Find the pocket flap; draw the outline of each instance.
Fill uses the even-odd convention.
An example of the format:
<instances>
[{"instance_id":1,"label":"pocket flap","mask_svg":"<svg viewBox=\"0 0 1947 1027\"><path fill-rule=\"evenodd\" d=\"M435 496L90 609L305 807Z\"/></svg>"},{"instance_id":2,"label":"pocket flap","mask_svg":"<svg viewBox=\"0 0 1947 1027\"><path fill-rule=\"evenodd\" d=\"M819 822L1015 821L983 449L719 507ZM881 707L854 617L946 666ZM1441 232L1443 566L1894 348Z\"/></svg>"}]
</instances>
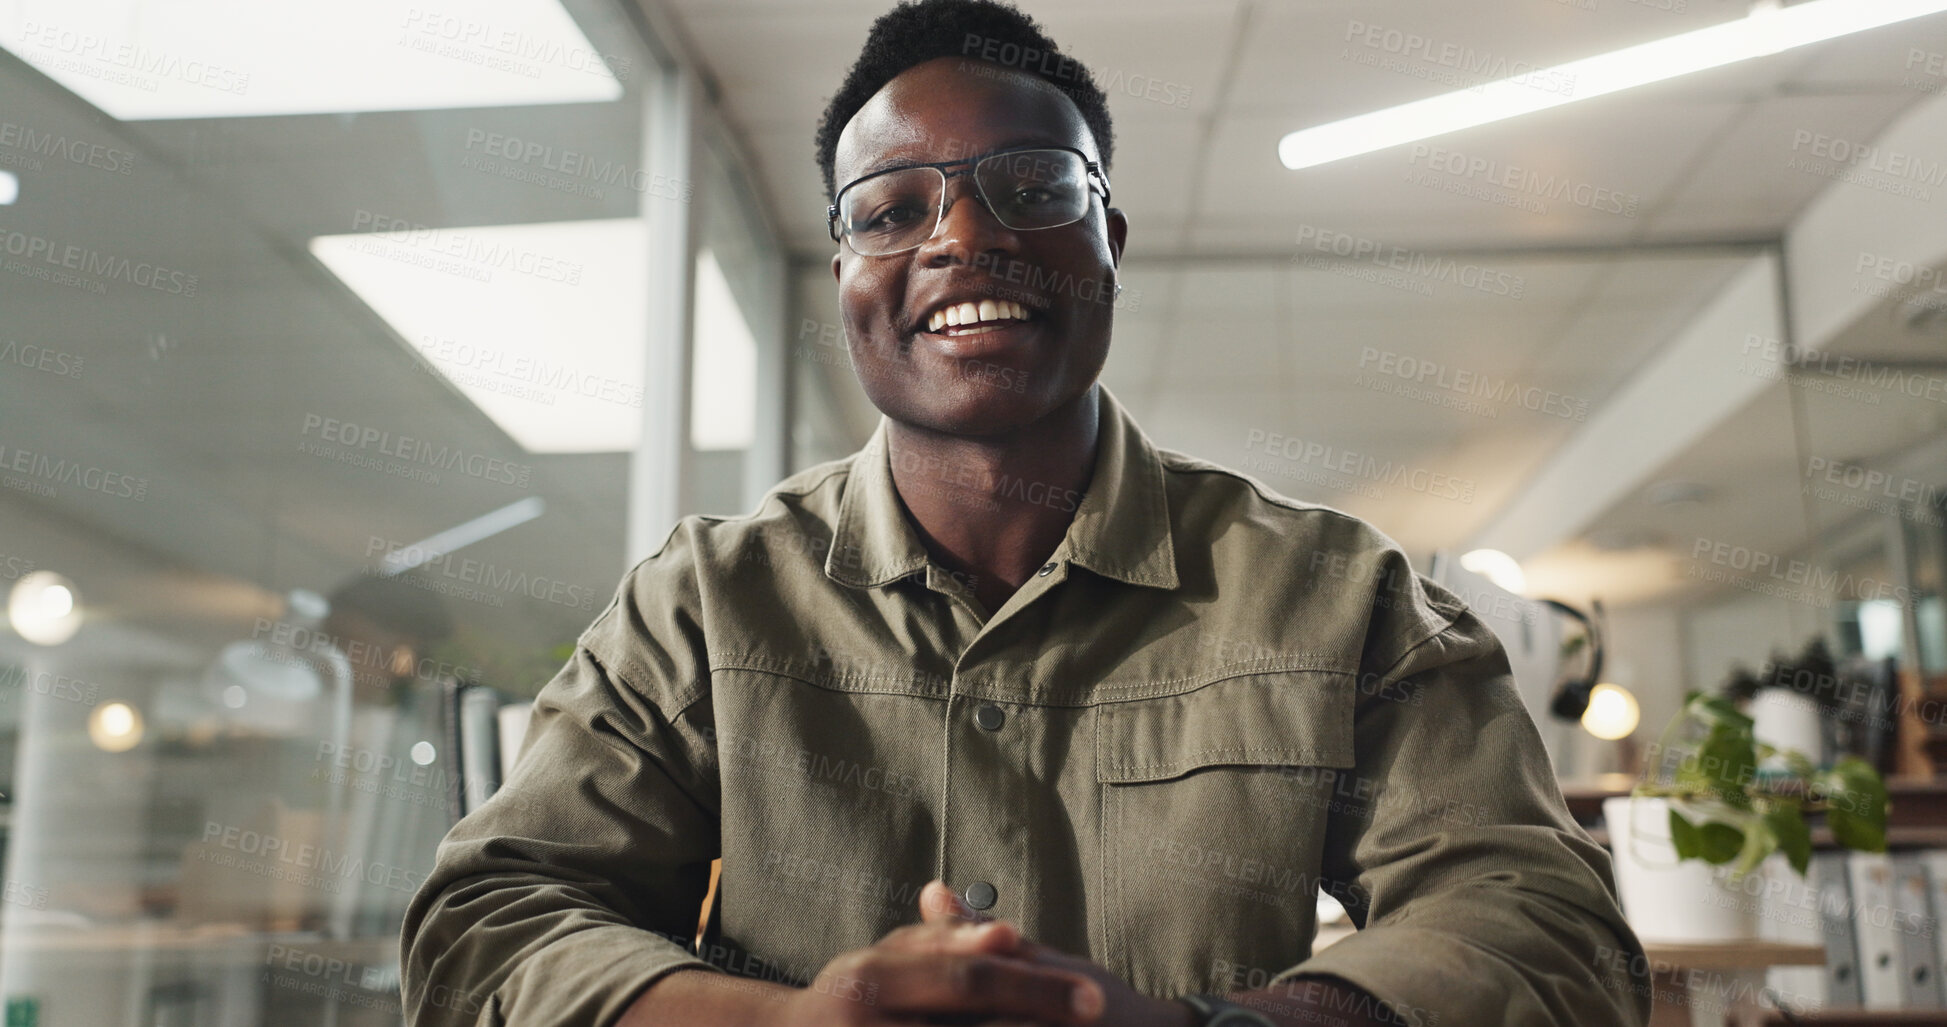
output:
<instances>
[{"instance_id":1,"label":"pocket flap","mask_svg":"<svg viewBox=\"0 0 1947 1027\"><path fill-rule=\"evenodd\" d=\"M1098 708L1097 775L1101 782L1163 781L1202 767L1217 765L1307 765L1345 768L1353 766L1353 701L1350 678L1341 674L1281 671L1227 678L1178 695L1109 704Z\"/></svg>"}]
</instances>

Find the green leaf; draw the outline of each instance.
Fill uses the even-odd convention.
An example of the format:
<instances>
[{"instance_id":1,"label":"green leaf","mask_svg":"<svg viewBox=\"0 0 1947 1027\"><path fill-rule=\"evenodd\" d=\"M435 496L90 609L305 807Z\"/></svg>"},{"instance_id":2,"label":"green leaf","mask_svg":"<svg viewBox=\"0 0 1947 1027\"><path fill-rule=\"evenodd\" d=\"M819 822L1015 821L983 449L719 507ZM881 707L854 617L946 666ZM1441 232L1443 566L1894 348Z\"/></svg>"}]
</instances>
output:
<instances>
[{"instance_id":1,"label":"green leaf","mask_svg":"<svg viewBox=\"0 0 1947 1027\"><path fill-rule=\"evenodd\" d=\"M1738 856L1741 850L1749 844L1746 832L1723 822L1709 821L1700 826L1701 856L1708 864L1719 865L1729 862Z\"/></svg>"},{"instance_id":2,"label":"green leaf","mask_svg":"<svg viewBox=\"0 0 1947 1027\"><path fill-rule=\"evenodd\" d=\"M1800 803L1790 800L1779 800L1762 814L1764 822L1776 840L1777 847L1784 852L1793 870L1802 877L1807 873L1812 852L1811 836Z\"/></svg>"},{"instance_id":3,"label":"green leaf","mask_svg":"<svg viewBox=\"0 0 1947 1027\"><path fill-rule=\"evenodd\" d=\"M1827 804L1827 821L1837 841L1848 848L1862 851L1885 852L1888 803L1888 794L1884 782L1870 764L1857 757L1847 757L1816 779L1813 786Z\"/></svg>"},{"instance_id":4,"label":"green leaf","mask_svg":"<svg viewBox=\"0 0 1947 1027\"><path fill-rule=\"evenodd\" d=\"M1727 721L1720 720L1712 726L1704 743L1697 754L1698 768L1711 792L1724 802L1740 809L1749 809L1751 804L1746 789L1755 781L1757 764L1754 741L1749 731Z\"/></svg>"},{"instance_id":5,"label":"green leaf","mask_svg":"<svg viewBox=\"0 0 1947 1027\"><path fill-rule=\"evenodd\" d=\"M1780 840L1769 817L1752 817L1743 835L1739 849L1734 853L1737 861L1732 869L1731 880L1737 882L1752 872L1773 852L1779 848Z\"/></svg>"},{"instance_id":6,"label":"green leaf","mask_svg":"<svg viewBox=\"0 0 1947 1027\"><path fill-rule=\"evenodd\" d=\"M1680 814L1672 805L1668 810L1670 830L1673 845L1679 860L1686 859L1701 858L1703 851L1703 844L1699 830Z\"/></svg>"},{"instance_id":7,"label":"green leaf","mask_svg":"<svg viewBox=\"0 0 1947 1027\"><path fill-rule=\"evenodd\" d=\"M1700 803L1692 802L1682 804L1689 817L1678 812L1678 803L1672 801L1670 810L1673 841L1680 859L1697 858L1713 865L1721 865L1736 859L1748 844L1748 832L1761 828L1761 818L1754 813L1713 801Z\"/></svg>"},{"instance_id":8,"label":"green leaf","mask_svg":"<svg viewBox=\"0 0 1947 1027\"><path fill-rule=\"evenodd\" d=\"M1735 733L1748 735L1754 727L1754 719L1741 712L1729 700L1700 693L1693 693L1686 705L1685 714L1709 726L1714 730L1719 727L1728 727Z\"/></svg>"}]
</instances>

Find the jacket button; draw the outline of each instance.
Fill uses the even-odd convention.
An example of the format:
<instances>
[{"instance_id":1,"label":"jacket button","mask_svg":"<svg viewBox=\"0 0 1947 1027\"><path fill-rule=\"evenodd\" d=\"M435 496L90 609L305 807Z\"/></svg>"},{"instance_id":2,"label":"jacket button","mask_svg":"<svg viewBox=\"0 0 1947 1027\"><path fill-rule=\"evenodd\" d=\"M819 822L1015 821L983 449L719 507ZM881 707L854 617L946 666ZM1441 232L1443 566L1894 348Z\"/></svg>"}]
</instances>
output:
<instances>
[{"instance_id":1,"label":"jacket button","mask_svg":"<svg viewBox=\"0 0 1947 1027\"><path fill-rule=\"evenodd\" d=\"M976 882L966 888L963 896L967 904L975 910L985 910L991 908L996 904L998 896L996 888L989 882Z\"/></svg>"},{"instance_id":2,"label":"jacket button","mask_svg":"<svg viewBox=\"0 0 1947 1027\"><path fill-rule=\"evenodd\" d=\"M1057 566L1056 562L1051 562L1041 567L1037 572L1037 576L1045 576L1053 572Z\"/></svg>"},{"instance_id":3,"label":"jacket button","mask_svg":"<svg viewBox=\"0 0 1947 1027\"><path fill-rule=\"evenodd\" d=\"M975 712L974 719L979 727L989 732L997 731L1002 727L1005 721L1005 712L997 706L990 704L980 706Z\"/></svg>"}]
</instances>

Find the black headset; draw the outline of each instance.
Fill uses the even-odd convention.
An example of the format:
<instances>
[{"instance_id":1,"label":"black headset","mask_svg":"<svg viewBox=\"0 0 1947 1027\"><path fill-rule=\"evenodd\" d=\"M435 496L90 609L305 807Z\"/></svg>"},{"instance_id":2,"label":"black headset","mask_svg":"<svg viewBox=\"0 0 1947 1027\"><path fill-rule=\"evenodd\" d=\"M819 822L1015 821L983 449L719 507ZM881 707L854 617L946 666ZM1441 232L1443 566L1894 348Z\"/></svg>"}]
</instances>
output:
<instances>
[{"instance_id":1,"label":"black headset","mask_svg":"<svg viewBox=\"0 0 1947 1027\"><path fill-rule=\"evenodd\" d=\"M1592 614L1555 599L1539 598L1535 602L1581 623L1587 638L1588 657L1586 669L1582 674L1569 677L1560 684L1551 700L1550 713L1562 721L1579 722L1588 709L1592 692L1600 677L1604 656L1604 642L1600 627L1603 612L1599 599L1591 602Z\"/></svg>"}]
</instances>

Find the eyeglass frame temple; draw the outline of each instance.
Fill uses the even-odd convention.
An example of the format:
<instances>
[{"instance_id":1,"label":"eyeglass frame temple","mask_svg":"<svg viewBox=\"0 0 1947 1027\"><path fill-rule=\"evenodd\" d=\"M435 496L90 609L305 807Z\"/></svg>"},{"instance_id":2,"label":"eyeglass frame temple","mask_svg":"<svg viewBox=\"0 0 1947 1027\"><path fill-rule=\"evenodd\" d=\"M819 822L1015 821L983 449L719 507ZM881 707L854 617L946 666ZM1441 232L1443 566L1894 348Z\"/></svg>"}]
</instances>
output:
<instances>
[{"instance_id":1,"label":"eyeglass frame temple","mask_svg":"<svg viewBox=\"0 0 1947 1027\"><path fill-rule=\"evenodd\" d=\"M1103 204L1107 208L1111 195L1111 185L1099 162L1088 160L1085 153L1077 148L1058 146L1029 146L1014 148L952 161L911 164L884 169L854 180L841 188L827 207L828 234L835 243L842 242L843 237L838 227L838 208L836 201L844 192L865 181L888 174L922 168L929 168L941 171L944 180L974 171L980 161L1013 153L1030 152L1038 150L1055 150L1072 153L1083 158L1085 174L1089 175L1100 184ZM971 165L966 170L947 174L945 169L962 164Z\"/></svg>"}]
</instances>

